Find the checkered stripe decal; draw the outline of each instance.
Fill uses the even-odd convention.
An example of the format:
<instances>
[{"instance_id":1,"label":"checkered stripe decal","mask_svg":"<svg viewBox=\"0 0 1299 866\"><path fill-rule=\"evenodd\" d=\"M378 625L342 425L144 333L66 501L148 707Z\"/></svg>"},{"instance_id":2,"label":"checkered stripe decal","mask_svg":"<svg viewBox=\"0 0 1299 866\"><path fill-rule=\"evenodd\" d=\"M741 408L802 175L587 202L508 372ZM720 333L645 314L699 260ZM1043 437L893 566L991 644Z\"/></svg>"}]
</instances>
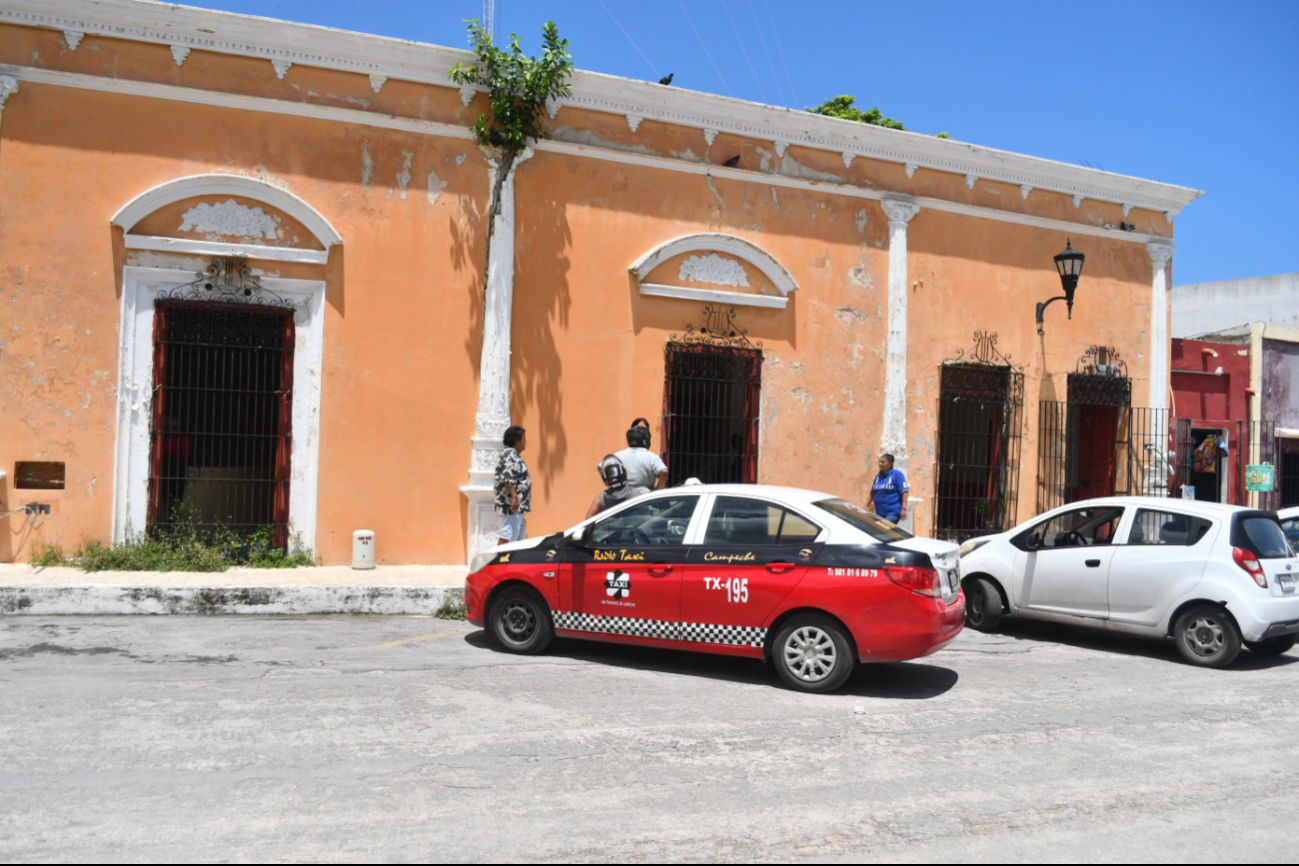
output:
<instances>
[{"instance_id":1,"label":"checkered stripe decal","mask_svg":"<svg viewBox=\"0 0 1299 866\"><path fill-rule=\"evenodd\" d=\"M699 623L680 623L680 640L687 641L731 645L745 645L755 647L762 647L765 639L766 629L759 627L734 626Z\"/></svg>"},{"instance_id":2,"label":"checkered stripe decal","mask_svg":"<svg viewBox=\"0 0 1299 866\"><path fill-rule=\"evenodd\" d=\"M766 629L759 627L734 626L699 623L678 623L663 621L556 611L552 615L555 629L597 633L742 646L762 647L765 639Z\"/></svg>"},{"instance_id":3,"label":"checkered stripe decal","mask_svg":"<svg viewBox=\"0 0 1299 866\"><path fill-rule=\"evenodd\" d=\"M672 622L644 619L602 616L584 613L553 612L552 616L555 628L560 629L598 633L674 640L678 639L678 624Z\"/></svg>"}]
</instances>

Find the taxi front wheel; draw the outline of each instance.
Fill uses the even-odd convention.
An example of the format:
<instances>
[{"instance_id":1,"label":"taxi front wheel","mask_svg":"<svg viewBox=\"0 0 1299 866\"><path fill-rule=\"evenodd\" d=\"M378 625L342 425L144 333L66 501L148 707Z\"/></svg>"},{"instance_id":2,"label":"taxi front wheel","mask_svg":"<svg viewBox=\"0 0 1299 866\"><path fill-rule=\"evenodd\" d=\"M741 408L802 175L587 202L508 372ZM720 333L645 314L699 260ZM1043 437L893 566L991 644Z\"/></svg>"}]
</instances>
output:
<instances>
[{"instance_id":1,"label":"taxi front wheel","mask_svg":"<svg viewBox=\"0 0 1299 866\"><path fill-rule=\"evenodd\" d=\"M855 664L850 644L841 626L828 617L812 614L800 614L791 618L778 630L772 649L773 662L781 679L792 688L813 693L826 693L835 690L847 680Z\"/></svg>"},{"instance_id":2,"label":"taxi front wheel","mask_svg":"<svg viewBox=\"0 0 1299 866\"><path fill-rule=\"evenodd\" d=\"M538 593L529 587L518 586L504 589L493 602L488 620L490 631L497 643L507 651L520 654L535 654L544 651L552 642L554 635L548 606Z\"/></svg>"}]
</instances>

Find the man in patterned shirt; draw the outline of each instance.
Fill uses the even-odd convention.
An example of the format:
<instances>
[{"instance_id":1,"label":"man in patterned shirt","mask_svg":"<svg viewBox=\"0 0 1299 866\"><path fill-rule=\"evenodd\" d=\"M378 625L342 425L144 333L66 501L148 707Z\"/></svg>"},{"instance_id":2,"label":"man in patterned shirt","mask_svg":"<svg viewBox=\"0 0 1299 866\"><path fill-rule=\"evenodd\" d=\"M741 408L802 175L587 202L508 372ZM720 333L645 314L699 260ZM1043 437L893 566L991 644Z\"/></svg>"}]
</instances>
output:
<instances>
[{"instance_id":1,"label":"man in patterned shirt","mask_svg":"<svg viewBox=\"0 0 1299 866\"><path fill-rule=\"evenodd\" d=\"M495 509L505 517L499 535L498 544L527 539L526 515L531 509L531 492L532 484L527 466L520 455L526 449L526 431L521 426L511 426L505 432L503 439L504 448L495 470Z\"/></svg>"}]
</instances>

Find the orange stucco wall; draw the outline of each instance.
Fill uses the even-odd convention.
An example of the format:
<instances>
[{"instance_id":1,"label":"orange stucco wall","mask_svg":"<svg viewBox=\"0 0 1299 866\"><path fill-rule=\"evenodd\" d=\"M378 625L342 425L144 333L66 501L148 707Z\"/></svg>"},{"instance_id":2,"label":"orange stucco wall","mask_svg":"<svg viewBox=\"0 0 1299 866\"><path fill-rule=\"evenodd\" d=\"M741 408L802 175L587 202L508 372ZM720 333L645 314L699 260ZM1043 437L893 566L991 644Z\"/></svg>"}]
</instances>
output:
<instances>
[{"instance_id":1,"label":"orange stucco wall","mask_svg":"<svg viewBox=\"0 0 1299 866\"><path fill-rule=\"evenodd\" d=\"M268 180L307 201L343 235L325 265L254 263L263 274L326 280L316 551L329 563L347 562L354 528L375 529L381 562L463 562L467 516L459 486L466 483L478 393L487 162L467 139L24 81L3 107L0 144L0 464L11 476L0 484L0 511L32 498L54 503L35 528L15 514L0 537L0 561L26 558L33 538L73 545L81 538L106 539L111 531L122 268L130 263L197 270L202 258L129 251L109 220L127 201L156 185L195 173L231 173ZM557 530L580 518L598 488L595 461L622 446L627 422L638 416L662 417L665 340L700 321L700 303L640 296L630 265L663 241L696 231L724 232L752 241L780 261L799 284L786 310L739 308L736 322L764 349L760 481L818 488L864 501L880 448L888 299L888 225L879 202L837 194L833 184L792 188L541 151L518 168L512 374L512 420L530 429L528 459L536 482L532 534ZM1128 362L1138 400L1144 399L1151 265L1142 244L1092 237L1073 239L1089 258L1072 321L1052 306L1043 339L1036 334L1032 304L1059 292L1050 257L1063 246L1062 232L922 208L909 228L908 435L918 532L930 528L938 366L971 344L974 330L992 331L1026 377L1020 518L1033 513L1036 401L1063 398L1064 378L1089 344L1113 345ZM376 95L364 76L296 66L280 81L265 61L195 50L180 68L165 47L90 36L72 53L55 31L0 25L0 62L323 105L350 106L468 126L483 102L464 108L455 90L393 81ZM722 134L708 147L699 131L647 120L633 136L622 116L564 107L553 122L556 138L717 164L739 153L742 167L1097 225L1120 219L1119 205L1089 202L1076 209L1068 196L982 181L971 191L962 176L859 158L846 170L837 154L793 146L779 159L770 143ZM16 460L66 460L69 481L63 491L15 490L11 471ZM177 236L186 201L148 217L137 231ZM1130 217L1148 234L1171 234L1162 216L1135 209ZM284 217L285 244L320 249L295 220ZM771 286L754 275L752 292L772 294Z\"/></svg>"}]
</instances>

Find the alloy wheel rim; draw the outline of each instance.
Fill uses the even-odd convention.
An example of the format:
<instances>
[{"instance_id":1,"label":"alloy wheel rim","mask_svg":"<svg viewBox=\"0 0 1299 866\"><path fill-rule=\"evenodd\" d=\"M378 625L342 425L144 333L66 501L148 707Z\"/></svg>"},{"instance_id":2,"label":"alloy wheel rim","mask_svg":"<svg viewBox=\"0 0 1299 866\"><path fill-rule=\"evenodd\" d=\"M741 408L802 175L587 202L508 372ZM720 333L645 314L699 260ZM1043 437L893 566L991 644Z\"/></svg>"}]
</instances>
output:
<instances>
[{"instance_id":1,"label":"alloy wheel rim","mask_svg":"<svg viewBox=\"0 0 1299 866\"><path fill-rule=\"evenodd\" d=\"M535 633L537 626L537 617L531 606L519 601L514 601L507 606L500 618L503 627L507 638L513 642L520 643L526 642Z\"/></svg>"},{"instance_id":2,"label":"alloy wheel rim","mask_svg":"<svg viewBox=\"0 0 1299 866\"><path fill-rule=\"evenodd\" d=\"M1225 635L1221 626L1215 619L1208 617L1200 617L1190 622L1185 630L1185 641L1189 649L1198 657L1209 658L1218 654L1223 650L1225 643Z\"/></svg>"},{"instance_id":3,"label":"alloy wheel rim","mask_svg":"<svg viewBox=\"0 0 1299 866\"><path fill-rule=\"evenodd\" d=\"M784 643L783 652L785 665L792 675L802 681L812 683L819 682L831 675L837 664L837 651L833 640L827 632L817 627L805 626L794 630Z\"/></svg>"}]
</instances>

